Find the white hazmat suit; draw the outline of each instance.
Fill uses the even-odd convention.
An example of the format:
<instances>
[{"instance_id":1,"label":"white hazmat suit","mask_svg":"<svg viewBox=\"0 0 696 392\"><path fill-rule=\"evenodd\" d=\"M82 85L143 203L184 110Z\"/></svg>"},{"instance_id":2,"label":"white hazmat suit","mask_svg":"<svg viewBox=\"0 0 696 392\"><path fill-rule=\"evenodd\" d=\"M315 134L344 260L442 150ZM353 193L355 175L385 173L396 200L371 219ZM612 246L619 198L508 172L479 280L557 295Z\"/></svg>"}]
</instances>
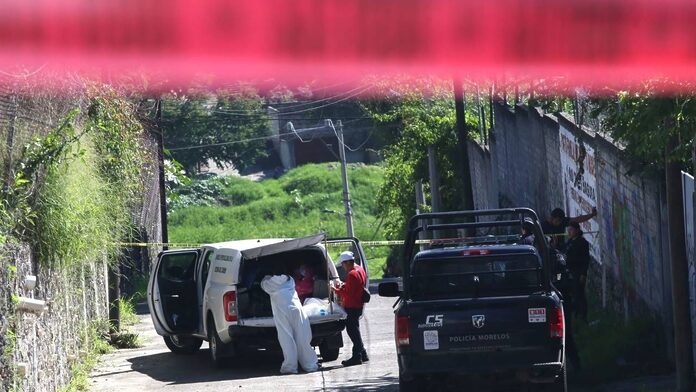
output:
<instances>
[{"instance_id":1,"label":"white hazmat suit","mask_svg":"<svg viewBox=\"0 0 696 392\"><path fill-rule=\"evenodd\" d=\"M270 295L274 321L277 331L279 342L283 352L284 360L280 369L280 373L298 373L298 361L304 371L311 372L318 370L318 358L311 344L312 333L309 321L303 310L295 289L295 284L293 279L287 275L278 275L276 276L265 276L261 282L261 288Z\"/></svg>"}]
</instances>

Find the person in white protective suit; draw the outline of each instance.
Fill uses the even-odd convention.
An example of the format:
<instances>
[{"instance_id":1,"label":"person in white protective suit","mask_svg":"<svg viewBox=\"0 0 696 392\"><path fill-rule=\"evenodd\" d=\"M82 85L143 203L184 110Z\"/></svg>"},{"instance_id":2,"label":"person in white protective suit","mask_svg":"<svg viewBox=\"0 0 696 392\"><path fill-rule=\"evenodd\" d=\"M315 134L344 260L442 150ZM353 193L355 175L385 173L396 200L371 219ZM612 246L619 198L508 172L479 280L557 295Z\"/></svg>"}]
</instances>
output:
<instances>
[{"instance_id":1,"label":"person in white protective suit","mask_svg":"<svg viewBox=\"0 0 696 392\"><path fill-rule=\"evenodd\" d=\"M302 369L307 372L313 372L318 370L318 359L315 351L311 345L312 334L309 321L303 310L296 291L294 280L288 275L264 276L261 282L261 288L270 295L274 321L276 326L279 341L284 358L280 371L282 373L298 373L298 360Z\"/></svg>"}]
</instances>

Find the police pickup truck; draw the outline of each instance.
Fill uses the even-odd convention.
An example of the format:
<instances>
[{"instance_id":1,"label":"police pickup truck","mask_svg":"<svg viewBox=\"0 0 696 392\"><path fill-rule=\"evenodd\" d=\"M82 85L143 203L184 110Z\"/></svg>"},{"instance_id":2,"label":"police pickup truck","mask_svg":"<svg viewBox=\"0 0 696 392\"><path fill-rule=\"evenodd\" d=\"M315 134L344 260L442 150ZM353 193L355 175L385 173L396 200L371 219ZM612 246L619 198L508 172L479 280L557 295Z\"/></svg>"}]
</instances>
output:
<instances>
[{"instance_id":1,"label":"police pickup truck","mask_svg":"<svg viewBox=\"0 0 696 392\"><path fill-rule=\"evenodd\" d=\"M402 391L431 390L447 384L442 381L448 377L465 380L469 386L492 382L519 385L532 390L567 391L564 345L565 332L562 299L552 282L555 266L550 259L550 252L535 212L526 208L436 213L416 215L410 220L403 267L403 290L394 282L381 283L378 288L380 296L399 297L395 310L395 335L398 359L400 387ZM519 233L523 225L533 228L535 242L531 245L521 243ZM418 240L424 233L433 240Z\"/></svg>"},{"instance_id":2,"label":"police pickup truck","mask_svg":"<svg viewBox=\"0 0 696 392\"><path fill-rule=\"evenodd\" d=\"M168 348L175 354L193 354L208 340L211 359L217 365L225 364L225 358L235 356L248 349L280 349L269 297L260 287L261 278L280 270L288 272L300 265L311 268L315 273L312 297L329 302L328 311L317 317L309 317L312 333L312 345L318 347L324 362L336 359L343 344L342 336L346 315L332 305L334 299L330 293L329 282L337 277L337 271L325 247L333 245L352 250L358 263L367 270L368 266L359 242L356 238L327 239L322 234L294 239L256 239L207 244L195 249L169 250L161 253L152 269L148 289L148 304L156 332L162 336Z\"/></svg>"}]
</instances>

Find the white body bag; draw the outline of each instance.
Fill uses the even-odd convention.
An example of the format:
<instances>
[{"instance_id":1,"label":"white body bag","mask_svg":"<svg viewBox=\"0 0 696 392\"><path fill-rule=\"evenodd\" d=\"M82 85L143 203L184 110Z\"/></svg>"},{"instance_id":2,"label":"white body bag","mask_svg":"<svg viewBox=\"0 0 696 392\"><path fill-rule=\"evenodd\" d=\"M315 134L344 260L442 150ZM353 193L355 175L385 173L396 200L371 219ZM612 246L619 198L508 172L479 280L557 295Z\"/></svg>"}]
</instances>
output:
<instances>
[{"instance_id":1,"label":"white body bag","mask_svg":"<svg viewBox=\"0 0 696 392\"><path fill-rule=\"evenodd\" d=\"M298 373L298 363L304 371L311 372L318 370L318 359L315 351L311 345L312 334L309 320L303 310L295 289L294 279L286 275L277 276L265 276L261 282L261 288L270 295L274 321L277 329L279 342L283 352L284 360L280 369L280 373Z\"/></svg>"}]
</instances>

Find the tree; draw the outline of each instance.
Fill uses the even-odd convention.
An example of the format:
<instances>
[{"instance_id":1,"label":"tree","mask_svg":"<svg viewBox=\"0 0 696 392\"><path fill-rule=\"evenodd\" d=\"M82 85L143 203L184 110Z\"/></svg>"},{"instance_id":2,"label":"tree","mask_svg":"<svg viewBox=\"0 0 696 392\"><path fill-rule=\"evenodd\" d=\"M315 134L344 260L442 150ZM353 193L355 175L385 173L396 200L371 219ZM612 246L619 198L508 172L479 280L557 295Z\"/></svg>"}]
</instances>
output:
<instances>
[{"instance_id":1,"label":"tree","mask_svg":"<svg viewBox=\"0 0 696 392\"><path fill-rule=\"evenodd\" d=\"M182 164L187 173L195 173L198 166L212 161L220 167L232 163L238 170L244 170L256 164L259 160L268 156L267 141L265 137L269 135L268 119L264 110L264 101L252 87L242 85L237 91L219 90L214 93L203 93L194 90L182 95L174 94L164 98L162 122L166 148L170 151L173 158Z\"/></svg>"},{"instance_id":2,"label":"tree","mask_svg":"<svg viewBox=\"0 0 696 392\"><path fill-rule=\"evenodd\" d=\"M474 210L473 189L472 178L469 159L468 144L469 132L466 123L466 117L463 88L461 80L455 79L453 82L453 87L455 108L456 124L459 148L461 154L460 159L460 171L462 178L462 200L463 210ZM468 236L475 235L475 231L468 229Z\"/></svg>"},{"instance_id":3,"label":"tree","mask_svg":"<svg viewBox=\"0 0 696 392\"><path fill-rule=\"evenodd\" d=\"M376 122L389 125L388 132L394 140L383 152L386 167L384 181L377 195L380 214L384 219L385 231L389 238L404 238L407 221L416 211L415 192L415 185L420 180L428 178L427 146L435 147L437 165L439 169L441 202L442 210L453 210L462 208L461 192L463 187L459 173L460 151L455 127L456 121L451 81L424 79L425 80L388 81L376 86L383 99L364 103L364 107ZM477 115L474 105L467 105L466 121L472 129L477 129Z\"/></svg>"},{"instance_id":4,"label":"tree","mask_svg":"<svg viewBox=\"0 0 696 392\"><path fill-rule=\"evenodd\" d=\"M626 155L638 168L645 169L649 168L660 169L664 167L664 159L668 158L688 167L692 165L691 154L696 127L696 98L691 95L667 95L661 91L648 86L644 92L620 92L610 99L598 99L593 102L592 115L600 118L604 129L610 133L613 138L624 145ZM665 157L665 150L671 137L679 138L679 145Z\"/></svg>"},{"instance_id":5,"label":"tree","mask_svg":"<svg viewBox=\"0 0 696 392\"><path fill-rule=\"evenodd\" d=\"M677 369L677 391L691 391L694 385L693 362L688 277L688 264L686 256L681 176L681 169L687 165L691 154L696 127L696 101L692 95L676 94L671 95L657 88L655 84L648 84L644 90L639 92L619 92L614 99L596 100L593 115L601 117L604 128L620 143L624 144L626 155L641 169L652 167L664 168L666 182L672 276L672 292L675 338L675 354ZM685 91L685 86L678 86L680 91Z\"/></svg>"}]
</instances>

